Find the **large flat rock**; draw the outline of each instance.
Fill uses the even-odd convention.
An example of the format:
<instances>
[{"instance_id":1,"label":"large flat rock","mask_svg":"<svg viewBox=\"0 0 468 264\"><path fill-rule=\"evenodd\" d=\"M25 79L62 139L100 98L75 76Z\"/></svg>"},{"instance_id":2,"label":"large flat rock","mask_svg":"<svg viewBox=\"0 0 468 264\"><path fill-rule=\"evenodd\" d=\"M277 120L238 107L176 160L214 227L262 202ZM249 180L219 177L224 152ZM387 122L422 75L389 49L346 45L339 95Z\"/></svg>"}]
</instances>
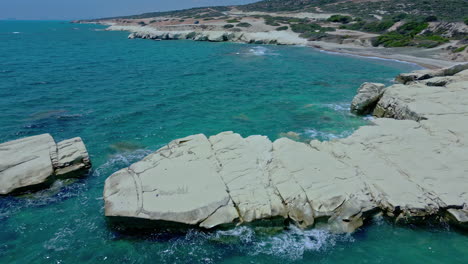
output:
<instances>
[{"instance_id":1,"label":"large flat rock","mask_svg":"<svg viewBox=\"0 0 468 264\"><path fill-rule=\"evenodd\" d=\"M424 221L430 218L442 219L465 226L468 207L468 145L468 71L463 71L451 76L440 76L385 88L373 112L382 118L376 119L373 125L362 127L348 138L326 142L313 141L309 143L297 142L284 138L272 142L264 136L252 136L245 138L232 132L226 132L207 138L201 134L174 141L143 160L110 176L106 182L104 193L106 217L135 218L187 224L208 228L226 224L239 224L274 218L287 219L302 227L324 225L337 232L351 232L362 225L366 218L379 213L383 213L401 222ZM446 78L441 82L433 78Z\"/></svg>"},{"instance_id":2,"label":"large flat rock","mask_svg":"<svg viewBox=\"0 0 468 264\"><path fill-rule=\"evenodd\" d=\"M76 138L56 143L50 134L41 135L24 138L0 144L0 195L2 195L29 190L48 184L57 176L66 178L79 173L83 173L91 167L88 154L84 145L80 138Z\"/></svg>"}]
</instances>

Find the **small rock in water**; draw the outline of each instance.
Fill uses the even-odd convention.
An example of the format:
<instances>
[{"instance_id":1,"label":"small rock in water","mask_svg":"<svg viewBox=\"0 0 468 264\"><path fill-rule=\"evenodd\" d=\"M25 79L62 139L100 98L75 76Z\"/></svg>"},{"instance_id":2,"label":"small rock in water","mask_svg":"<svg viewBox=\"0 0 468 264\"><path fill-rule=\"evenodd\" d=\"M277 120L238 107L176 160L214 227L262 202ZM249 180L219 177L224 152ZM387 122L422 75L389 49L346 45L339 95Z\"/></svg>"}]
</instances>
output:
<instances>
[{"instance_id":1,"label":"small rock in water","mask_svg":"<svg viewBox=\"0 0 468 264\"><path fill-rule=\"evenodd\" d=\"M24 138L0 144L0 195L5 195L15 193L19 193L40 188L52 184L55 178L69 178L83 175L88 171L91 165L87 151L81 138L74 138L56 143L50 134L44 134L36 136Z\"/></svg>"}]
</instances>

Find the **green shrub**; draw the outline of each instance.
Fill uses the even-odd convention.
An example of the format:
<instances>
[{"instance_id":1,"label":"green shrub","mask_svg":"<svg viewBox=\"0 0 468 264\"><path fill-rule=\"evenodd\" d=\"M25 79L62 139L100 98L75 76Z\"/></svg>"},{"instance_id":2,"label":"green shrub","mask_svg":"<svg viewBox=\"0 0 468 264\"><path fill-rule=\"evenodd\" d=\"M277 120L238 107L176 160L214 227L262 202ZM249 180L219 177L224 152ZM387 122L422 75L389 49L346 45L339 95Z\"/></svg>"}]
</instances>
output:
<instances>
[{"instance_id":1,"label":"green shrub","mask_svg":"<svg viewBox=\"0 0 468 264\"><path fill-rule=\"evenodd\" d=\"M393 22L398 22L403 20L407 18L408 16L408 14L406 13L398 13L400 14L396 14L392 16L391 15L391 20L395 21Z\"/></svg>"},{"instance_id":2,"label":"green shrub","mask_svg":"<svg viewBox=\"0 0 468 264\"><path fill-rule=\"evenodd\" d=\"M430 16L426 16L428 17L424 18L424 22L434 22L438 21L438 18L436 16L432 15Z\"/></svg>"},{"instance_id":3,"label":"green shrub","mask_svg":"<svg viewBox=\"0 0 468 264\"><path fill-rule=\"evenodd\" d=\"M468 17L464 18L464 22L467 26L468 24Z\"/></svg>"},{"instance_id":4,"label":"green shrub","mask_svg":"<svg viewBox=\"0 0 468 264\"><path fill-rule=\"evenodd\" d=\"M361 29L367 32L380 33L385 31L391 27L395 24L395 22L391 20L385 20L377 22L372 22L364 24Z\"/></svg>"},{"instance_id":5,"label":"green shrub","mask_svg":"<svg viewBox=\"0 0 468 264\"><path fill-rule=\"evenodd\" d=\"M287 20L285 21L288 23L302 23L306 22L306 20L301 18L283 18Z\"/></svg>"},{"instance_id":6,"label":"green shrub","mask_svg":"<svg viewBox=\"0 0 468 264\"><path fill-rule=\"evenodd\" d=\"M449 39L436 35L421 35L413 36L409 34L402 34L398 32L389 32L374 39L372 43L374 46L378 46L382 45L385 47L394 47L415 46L425 48L433 48L438 46L449 41Z\"/></svg>"},{"instance_id":7,"label":"green shrub","mask_svg":"<svg viewBox=\"0 0 468 264\"><path fill-rule=\"evenodd\" d=\"M443 37L438 35L425 35L419 36L419 35L414 38L414 45L425 48L433 48L438 46L449 41L449 39Z\"/></svg>"},{"instance_id":8,"label":"green shrub","mask_svg":"<svg viewBox=\"0 0 468 264\"><path fill-rule=\"evenodd\" d=\"M459 53L464 51L468 46L468 45L464 45L466 46L462 46L458 48L453 51L455 53Z\"/></svg>"},{"instance_id":9,"label":"green shrub","mask_svg":"<svg viewBox=\"0 0 468 264\"><path fill-rule=\"evenodd\" d=\"M266 25L275 26L279 26L281 25L274 20L272 19L265 19L265 23Z\"/></svg>"},{"instance_id":10,"label":"green shrub","mask_svg":"<svg viewBox=\"0 0 468 264\"><path fill-rule=\"evenodd\" d=\"M300 34L300 37L303 38L308 39L310 41L317 41L327 37L331 35L328 34L323 32L308 32Z\"/></svg>"},{"instance_id":11,"label":"green shrub","mask_svg":"<svg viewBox=\"0 0 468 264\"><path fill-rule=\"evenodd\" d=\"M378 46L382 45L385 47L400 47L409 46L412 40L413 39L409 36L404 35L397 32L389 32L389 33L382 35L378 37L372 41L373 46Z\"/></svg>"},{"instance_id":12,"label":"green shrub","mask_svg":"<svg viewBox=\"0 0 468 264\"><path fill-rule=\"evenodd\" d=\"M252 25L251 24L246 22L243 22L236 25L238 27L251 27Z\"/></svg>"},{"instance_id":13,"label":"green shrub","mask_svg":"<svg viewBox=\"0 0 468 264\"><path fill-rule=\"evenodd\" d=\"M397 32L403 35L407 35L414 36L422 31L427 28L429 24L427 22L423 22L411 21L412 22L408 22L397 28L396 32Z\"/></svg>"},{"instance_id":14,"label":"green shrub","mask_svg":"<svg viewBox=\"0 0 468 264\"><path fill-rule=\"evenodd\" d=\"M332 15L331 17L327 19L327 21L332 22L346 24L350 23L353 20L352 17L348 16L338 15Z\"/></svg>"},{"instance_id":15,"label":"green shrub","mask_svg":"<svg viewBox=\"0 0 468 264\"><path fill-rule=\"evenodd\" d=\"M429 40L434 41L440 42L443 43L449 42L449 39L443 37L438 35L425 35L423 36L416 36L416 38Z\"/></svg>"},{"instance_id":16,"label":"green shrub","mask_svg":"<svg viewBox=\"0 0 468 264\"><path fill-rule=\"evenodd\" d=\"M282 31L287 30L290 28L287 26L282 26L275 29L278 31Z\"/></svg>"},{"instance_id":17,"label":"green shrub","mask_svg":"<svg viewBox=\"0 0 468 264\"><path fill-rule=\"evenodd\" d=\"M230 19L225 21L228 23L239 23L240 21L236 19Z\"/></svg>"},{"instance_id":18,"label":"green shrub","mask_svg":"<svg viewBox=\"0 0 468 264\"><path fill-rule=\"evenodd\" d=\"M314 23L310 24L306 24L300 23L299 24L295 24L291 25L292 32L293 31L297 33L301 33L310 32L318 30L322 30L322 27L319 25Z\"/></svg>"},{"instance_id":19,"label":"green shrub","mask_svg":"<svg viewBox=\"0 0 468 264\"><path fill-rule=\"evenodd\" d=\"M226 29L232 28L235 26L231 24L227 24L222 27Z\"/></svg>"},{"instance_id":20,"label":"green shrub","mask_svg":"<svg viewBox=\"0 0 468 264\"><path fill-rule=\"evenodd\" d=\"M191 39L195 38L195 37L197 33L195 32L190 32L190 33L186 35L186 39Z\"/></svg>"},{"instance_id":21,"label":"green shrub","mask_svg":"<svg viewBox=\"0 0 468 264\"><path fill-rule=\"evenodd\" d=\"M371 22L359 21L355 23L340 26L341 29L358 30L368 32L376 33L380 33L384 32L394 25L396 23L392 20L384 20L382 21L375 21Z\"/></svg>"}]
</instances>

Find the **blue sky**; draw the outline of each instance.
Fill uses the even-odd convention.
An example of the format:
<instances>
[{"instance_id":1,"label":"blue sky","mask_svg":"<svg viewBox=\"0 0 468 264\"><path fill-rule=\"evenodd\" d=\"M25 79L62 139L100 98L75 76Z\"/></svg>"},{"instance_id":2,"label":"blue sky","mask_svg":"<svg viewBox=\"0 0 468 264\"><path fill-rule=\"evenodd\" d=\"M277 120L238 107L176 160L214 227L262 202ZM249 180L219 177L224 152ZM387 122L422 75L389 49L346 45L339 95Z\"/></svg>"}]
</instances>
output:
<instances>
[{"instance_id":1,"label":"blue sky","mask_svg":"<svg viewBox=\"0 0 468 264\"><path fill-rule=\"evenodd\" d=\"M146 12L182 9L193 7L220 5L225 5L244 4L259 1L257 0L0 0L0 19L9 19L11 18L29 20L33 19L44 20L63 20L78 19L95 18L116 16L137 14Z\"/></svg>"}]
</instances>

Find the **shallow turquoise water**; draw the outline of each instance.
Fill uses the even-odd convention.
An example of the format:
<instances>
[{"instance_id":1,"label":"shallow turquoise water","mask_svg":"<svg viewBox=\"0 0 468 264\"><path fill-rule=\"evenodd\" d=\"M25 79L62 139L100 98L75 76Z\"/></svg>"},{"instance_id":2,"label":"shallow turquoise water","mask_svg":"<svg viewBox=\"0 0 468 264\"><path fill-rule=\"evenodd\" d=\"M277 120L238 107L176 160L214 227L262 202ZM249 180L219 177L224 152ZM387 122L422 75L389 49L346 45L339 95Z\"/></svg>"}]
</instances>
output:
<instances>
[{"instance_id":1,"label":"shallow turquoise water","mask_svg":"<svg viewBox=\"0 0 468 264\"><path fill-rule=\"evenodd\" d=\"M0 22L0 142L48 132L60 140L81 135L86 143L94 165L93 170L87 178L72 182L58 182L49 190L20 198L0 197L0 263L289 263L467 263L468 237L445 226L418 228L396 227L381 218L351 236L333 235L321 230L300 231L295 228L240 227L230 230L207 232L192 230L178 235L157 230L144 235L130 236L108 228L103 213L102 189L105 179L114 172L138 160L173 139L197 133L212 135L229 129L245 135L262 134L273 140L290 131L300 134L298 140L320 139L325 140L347 136L367 121L348 114L348 106L358 86L365 81L389 83L397 73L413 70L417 66L395 62L329 55L304 47L256 46L239 44L178 41L156 42L145 40L126 40L126 32L103 32L101 26L75 25L59 22Z\"/></svg>"}]
</instances>

